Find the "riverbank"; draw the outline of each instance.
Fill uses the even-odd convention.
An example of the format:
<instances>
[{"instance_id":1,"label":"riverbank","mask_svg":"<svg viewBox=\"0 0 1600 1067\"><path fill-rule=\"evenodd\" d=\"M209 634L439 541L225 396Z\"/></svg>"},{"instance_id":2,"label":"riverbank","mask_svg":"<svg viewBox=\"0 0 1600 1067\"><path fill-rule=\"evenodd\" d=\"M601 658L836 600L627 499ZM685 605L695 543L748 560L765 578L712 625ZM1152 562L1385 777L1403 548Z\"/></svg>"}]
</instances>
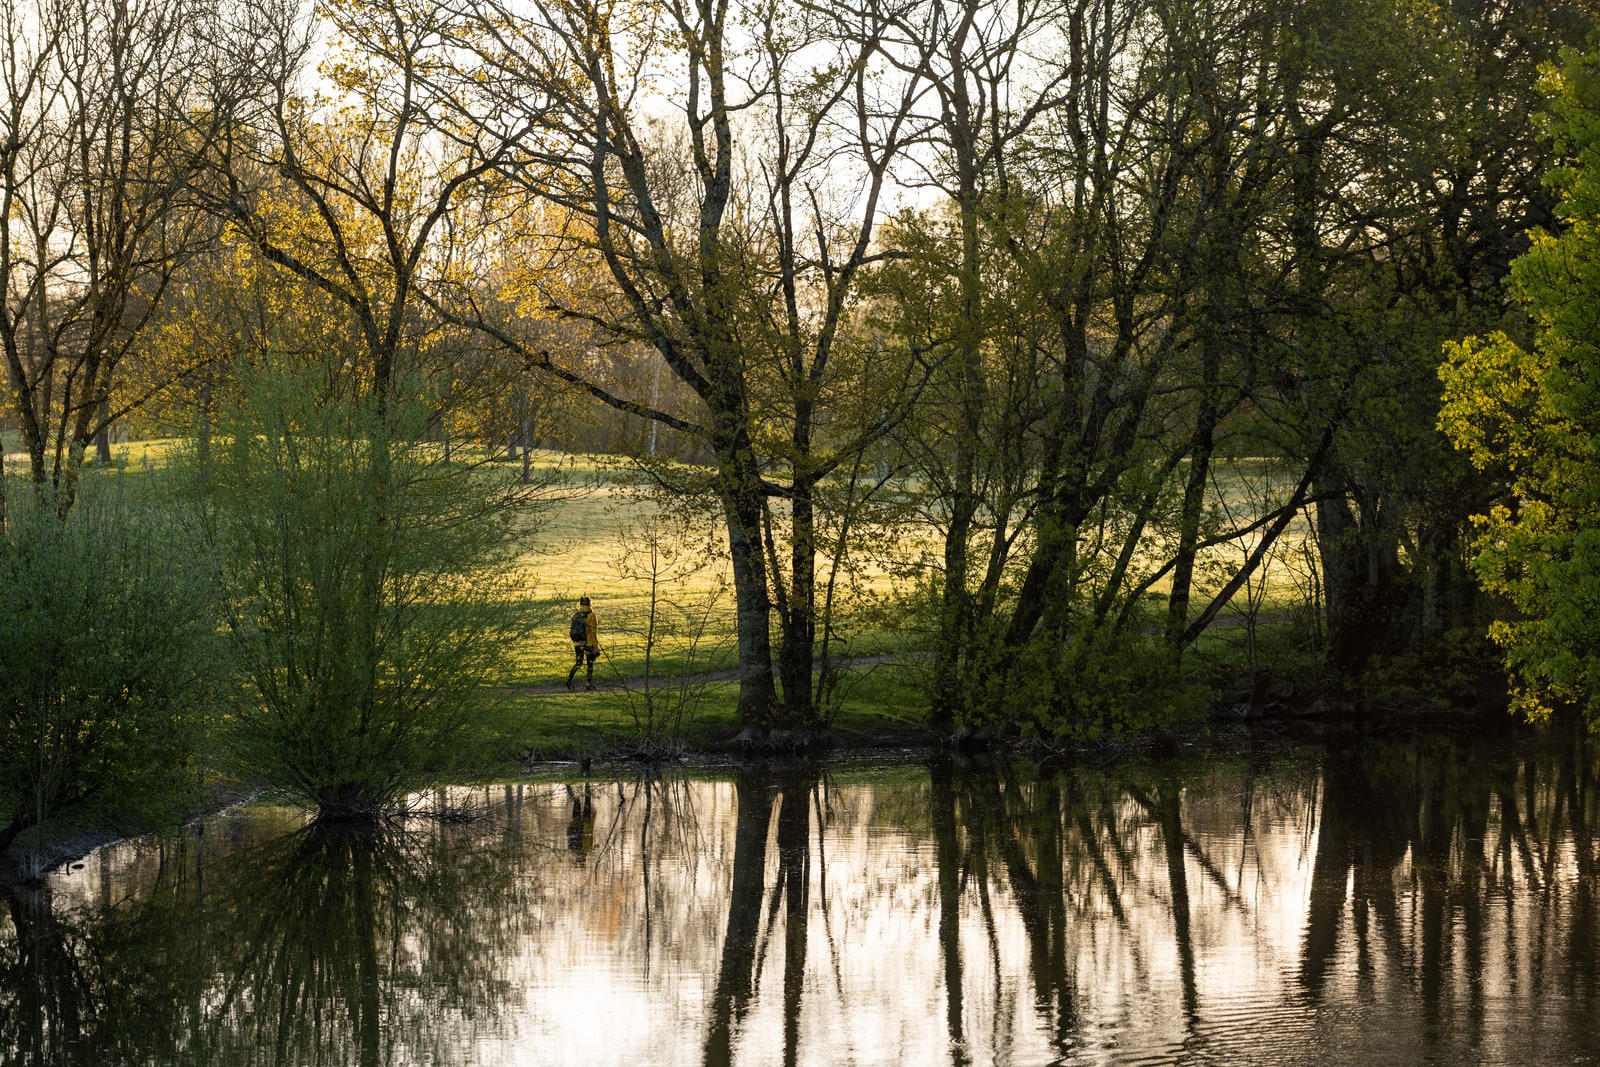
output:
<instances>
[{"instance_id":1,"label":"riverbank","mask_svg":"<svg viewBox=\"0 0 1600 1067\"><path fill-rule=\"evenodd\" d=\"M744 729L737 719L732 671L691 679L702 699L673 722L656 720L657 733L643 733L639 706L645 696L636 684L603 680L594 691L569 692L560 681L503 689L476 704L453 763L441 769L440 780L462 783L516 780L549 772L604 776L651 763L706 769L747 762L927 760L944 753L963 759L1016 755L1039 764L1108 764L1127 758L1240 749L1266 743L1347 738L1389 729L1449 725L1497 732L1519 727L1507 714L1503 690L1490 679L1457 694L1453 703L1428 707L1390 708L1367 700L1278 690L1268 686L1226 691L1202 717L1153 731L1083 742L1026 737L1014 730L961 728L945 733L929 727L918 687L894 672L919 665L879 655L846 665L854 673L850 697L826 726L810 731L777 728L763 732ZM78 861L100 847L160 829L75 827L46 835L42 843L0 852L0 889L34 880ZM186 822L209 817L252 796L236 783L215 782ZM656 697L684 688L684 678L658 683Z\"/></svg>"},{"instance_id":2,"label":"riverbank","mask_svg":"<svg viewBox=\"0 0 1600 1067\"><path fill-rule=\"evenodd\" d=\"M728 755L950 747L966 749L1022 744L1041 749L1071 751L1082 746L1032 737L1002 727L938 732L927 723L927 658L915 654L865 656L838 664L833 713L814 731L777 728L764 732L747 729L738 719L736 672L726 669L689 677L658 678L647 685L637 678L599 677L595 691L567 691L563 675L499 689L471 715L468 771L483 778L529 762L607 758L639 761L697 754ZM1226 726L1280 723L1311 731L1342 730L1361 723L1453 721L1479 722L1506 717L1508 703L1504 678L1495 671L1457 672L1454 684L1426 685L1423 674L1407 679L1407 686L1374 686L1364 693L1319 687L1310 671L1273 675L1261 670L1250 676L1231 663L1212 673L1214 698L1205 711L1180 726Z\"/></svg>"}]
</instances>

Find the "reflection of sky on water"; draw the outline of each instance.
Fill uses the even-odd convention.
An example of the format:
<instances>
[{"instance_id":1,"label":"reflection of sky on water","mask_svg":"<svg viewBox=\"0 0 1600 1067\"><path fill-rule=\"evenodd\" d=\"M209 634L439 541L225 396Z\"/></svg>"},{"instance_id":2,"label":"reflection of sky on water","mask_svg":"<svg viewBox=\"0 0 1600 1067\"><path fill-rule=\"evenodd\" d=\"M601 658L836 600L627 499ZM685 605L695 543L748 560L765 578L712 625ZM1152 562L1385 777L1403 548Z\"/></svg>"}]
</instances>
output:
<instances>
[{"instance_id":1,"label":"reflection of sky on water","mask_svg":"<svg viewBox=\"0 0 1600 1067\"><path fill-rule=\"evenodd\" d=\"M0 924L0 1064L111 1044L126 1062L361 1063L870 1064L1580 1062L1600 1041L1600 927L1597 759L1579 743L1511 755L1440 738L1105 769L903 767L743 771L724 779L531 784L453 791L491 813L469 824L423 822L385 847L288 833L300 820L266 808L212 821L201 836L107 849L30 900L11 895L11 925Z\"/></svg>"}]
</instances>

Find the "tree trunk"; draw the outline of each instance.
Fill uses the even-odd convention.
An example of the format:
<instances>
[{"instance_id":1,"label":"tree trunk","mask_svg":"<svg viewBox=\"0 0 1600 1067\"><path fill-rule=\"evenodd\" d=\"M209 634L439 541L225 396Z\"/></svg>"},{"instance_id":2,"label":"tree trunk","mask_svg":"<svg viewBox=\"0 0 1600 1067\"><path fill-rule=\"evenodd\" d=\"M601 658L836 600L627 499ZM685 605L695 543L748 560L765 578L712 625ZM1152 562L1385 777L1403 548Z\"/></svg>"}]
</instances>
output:
<instances>
[{"instance_id":1,"label":"tree trunk","mask_svg":"<svg viewBox=\"0 0 1600 1067\"><path fill-rule=\"evenodd\" d=\"M948 729L965 705L963 652L970 649L974 629L973 600L969 586L970 536L979 505L975 485L981 404L975 393L982 388L974 350L970 364L963 374L963 427L958 437L949 523L945 537L943 587L933 669L933 707L929 722L937 728Z\"/></svg>"},{"instance_id":2,"label":"tree trunk","mask_svg":"<svg viewBox=\"0 0 1600 1067\"><path fill-rule=\"evenodd\" d=\"M747 460L741 460L733 450L723 450L724 476L719 480L718 493L724 510L735 590L739 668L738 715L745 726L766 727L776 701L770 636L771 606L768 578L761 540L761 488L759 471Z\"/></svg>"},{"instance_id":3,"label":"tree trunk","mask_svg":"<svg viewBox=\"0 0 1600 1067\"><path fill-rule=\"evenodd\" d=\"M792 724L812 725L816 718L813 702L813 661L815 642L815 556L814 489L807 478L795 478L791 520L791 581L783 623L783 641L779 658L779 671L783 692L784 718Z\"/></svg>"},{"instance_id":4,"label":"tree trunk","mask_svg":"<svg viewBox=\"0 0 1600 1067\"><path fill-rule=\"evenodd\" d=\"M197 439L198 464L200 475L203 479L205 468L209 460L212 433L213 401L213 385L208 381L201 388L199 392Z\"/></svg>"},{"instance_id":5,"label":"tree trunk","mask_svg":"<svg viewBox=\"0 0 1600 1067\"><path fill-rule=\"evenodd\" d=\"M1342 679L1353 678L1366 669L1376 651L1396 638L1406 614L1410 587L1401 571L1395 539L1379 520L1376 506L1363 506L1361 521L1357 522L1347 500L1341 497L1318 504L1319 545L1323 565L1328 621L1327 665Z\"/></svg>"},{"instance_id":6,"label":"tree trunk","mask_svg":"<svg viewBox=\"0 0 1600 1067\"><path fill-rule=\"evenodd\" d=\"M519 428L521 448L521 481L525 486L531 482L532 419L525 400L521 407Z\"/></svg>"},{"instance_id":7,"label":"tree trunk","mask_svg":"<svg viewBox=\"0 0 1600 1067\"><path fill-rule=\"evenodd\" d=\"M1358 595L1360 566L1353 549L1357 536L1354 517L1346 499L1341 495L1318 501L1316 512L1318 550L1322 572L1328 639L1324 659L1338 670L1351 659L1352 630Z\"/></svg>"},{"instance_id":8,"label":"tree trunk","mask_svg":"<svg viewBox=\"0 0 1600 1067\"><path fill-rule=\"evenodd\" d=\"M933 705L929 722L937 729L948 730L966 703L962 652L970 650L974 633L973 600L968 583L970 536L979 507L976 486L977 463L983 449L982 424L987 392L981 357L982 275L978 210L979 202L977 147L964 66L958 48L951 53L956 62L950 80L947 120L957 179L956 202L960 223L962 247L958 280L961 304L956 338L959 402L949 524L944 545L944 583L933 669Z\"/></svg>"},{"instance_id":9,"label":"tree trunk","mask_svg":"<svg viewBox=\"0 0 1600 1067\"><path fill-rule=\"evenodd\" d=\"M1008 646L1019 647L1027 642L1048 615L1052 616L1052 627L1063 635L1065 618L1071 602L1077 564L1078 529L1085 517L1085 509L1081 503L1082 486L1073 486L1040 508L1037 520L1038 544L1024 576L1006 638Z\"/></svg>"},{"instance_id":10,"label":"tree trunk","mask_svg":"<svg viewBox=\"0 0 1600 1067\"><path fill-rule=\"evenodd\" d=\"M109 398L104 398L98 406L100 424L94 435L97 461L100 465L108 467L112 463L110 409Z\"/></svg>"},{"instance_id":11,"label":"tree trunk","mask_svg":"<svg viewBox=\"0 0 1600 1067\"><path fill-rule=\"evenodd\" d=\"M1185 632L1201 523L1218 416L1218 406L1216 394L1219 363L1214 346L1208 339L1203 360L1202 393L1180 520L1179 540L1168 601L1167 640L1174 648L1179 645Z\"/></svg>"}]
</instances>

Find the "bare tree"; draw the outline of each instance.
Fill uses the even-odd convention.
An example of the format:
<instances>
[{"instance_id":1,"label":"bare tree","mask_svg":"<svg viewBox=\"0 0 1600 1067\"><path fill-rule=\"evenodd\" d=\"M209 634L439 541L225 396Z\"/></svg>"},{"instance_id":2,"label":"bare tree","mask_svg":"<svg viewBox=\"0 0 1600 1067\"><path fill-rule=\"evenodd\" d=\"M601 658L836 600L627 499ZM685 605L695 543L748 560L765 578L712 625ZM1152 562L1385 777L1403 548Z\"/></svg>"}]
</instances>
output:
<instances>
[{"instance_id":1,"label":"bare tree","mask_svg":"<svg viewBox=\"0 0 1600 1067\"><path fill-rule=\"evenodd\" d=\"M774 609L781 627L782 715L793 722L813 721L812 662L817 604L815 572L817 485L899 417L919 377L917 360L859 343L852 326L862 280L886 254L875 245L876 224L894 187L892 167L920 132L915 106L925 86L920 73L897 71L877 52L883 17L873 12L706 0L619 3L612 0L459 0L462 41L475 53L458 103L482 129L529 124L505 177L567 222L561 235L578 259L602 266L610 291L577 299L553 288L544 294L550 307L616 340L646 342L695 399L670 411L610 388L479 300L454 311L539 367L612 405L697 438L715 459L709 482L726 523L737 602L741 719L755 727L766 724L778 700L771 641ZM869 419L846 425L832 406L841 394L871 386L892 397Z\"/></svg>"},{"instance_id":2,"label":"bare tree","mask_svg":"<svg viewBox=\"0 0 1600 1067\"><path fill-rule=\"evenodd\" d=\"M1220 540L1251 536L1264 551L1309 498L1310 477L1260 519L1221 530L1207 507L1215 455L1241 410L1275 418L1284 395L1264 386L1266 304L1293 258L1278 252L1273 232L1293 156L1279 116L1305 65L1284 28L1296 5L1115 0L1066 0L1019 7L945 5L921 24L898 23L897 52L928 71L941 105L930 135L942 149L928 171L948 207L904 220L926 249L901 279L902 329L915 343L945 332L950 358L904 443L928 490L927 516L942 535L933 683L936 720L974 711L1012 682L1035 682L1020 703L1032 706L1056 699L1068 680L1043 681L1039 663L1058 663L1085 630L1127 627L1152 583L1170 577L1168 644L1174 650L1191 643L1237 587L1231 580L1190 619L1196 559ZM1312 443L1292 442L1314 470L1326 452L1325 419L1309 418L1292 428ZM1247 579L1263 558L1252 553L1239 572Z\"/></svg>"},{"instance_id":3,"label":"bare tree","mask_svg":"<svg viewBox=\"0 0 1600 1067\"><path fill-rule=\"evenodd\" d=\"M184 367L133 393L118 393L118 367L137 352L184 262L215 239L216 225L199 207L195 188L219 139L253 95L258 57L254 49L259 9L199 0L2 0L0 18L0 285L4 286L0 339L9 385L7 401L18 422L34 484L58 490L63 508L70 507L76 470L94 436L182 374Z\"/></svg>"},{"instance_id":4,"label":"bare tree","mask_svg":"<svg viewBox=\"0 0 1600 1067\"><path fill-rule=\"evenodd\" d=\"M462 208L507 158L508 140L473 131L463 136L428 117L447 107L436 75L448 52L448 17L441 9L389 0L360 0L352 3L283 10L274 21L265 103L256 122L238 127L227 143L220 172L225 194L211 208L230 222L259 256L331 303L349 322L357 353L351 379L355 390L382 399L392 394L405 374L417 372L423 334L434 328L423 316L422 284L452 271L484 219ZM313 42L325 35L339 42L313 78L304 66Z\"/></svg>"},{"instance_id":5,"label":"bare tree","mask_svg":"<svg viewBox=\"0 0 1600 1067\"><path fill-rule=\"evenodd\" d=\"M1002 439L985 439L985 430L995 430L993 369L983 350L997 340L996 292L992 250L1021 236L1011 232L1012 166L1018 143L1061 107L1077 113L1094 97L1084 89L1103 74L1103 57L1112 43L1093 49L1100 19L1111 29L1114 9L1097 3L1037 0L1001 5L972 0L950 3L901 4L888 0L867 0L865 24L884 23L877 45L888 63L925 81L930 90L922 96L928 152L921 162L916 183L941 193L954 230L952 255L928 266L947 277L955 306L949 322L917 330L927 344L948 354L943 394L949 414L947 440L924 455L942 468L939 516L943 529L941 598L934 667L935 719L947 723L960 701L961 659L971 648L983 593L974 594L971 558L974 527L986 509L995 533L985 587L997 583L1012 520L1010 502L984 500L984 465L1020 467Z\"/></svg>"}]
</instances>

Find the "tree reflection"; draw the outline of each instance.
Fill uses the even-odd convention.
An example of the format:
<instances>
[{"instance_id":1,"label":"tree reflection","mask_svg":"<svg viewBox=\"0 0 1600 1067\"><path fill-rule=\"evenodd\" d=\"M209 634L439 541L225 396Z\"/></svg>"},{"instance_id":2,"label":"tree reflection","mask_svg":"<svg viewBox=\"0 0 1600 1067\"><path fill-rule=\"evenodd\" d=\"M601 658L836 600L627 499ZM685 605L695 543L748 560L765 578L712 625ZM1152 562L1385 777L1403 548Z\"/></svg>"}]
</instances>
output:
<instances>
[{"instance_id":1,"label":"tree reflection","mask_svg":"<svg viewBox=\"0 0 1600 1067\"><path fill-rule=\"evenodd\" d=\"M187 845L168 862L164 851L153 881L115 908L87 910L55 906L48 889L14 890L8 901L16 937L0 944L0 1050L0 1063L80 1062L355 1063L454 1062L460 1018L494 1016L513 991L498 964L525 930L510 899L490 900L504 852L460 828L431 826L417 831L378 833L318 826L247 849L247 859L208 870L203 852Z\"/></svg>"},{"instance_id":2,"label":"tree reflection","mask_svg":"<svg viewBox=\"0 0 1600 1067\"><path fill-rule=\"evenodd\" d=\"M108 893L92 908L64 899L49 882L13 887L6 892L6 913L11 922L10 938L0 937L0 1064L178 1062L186 1043L173 1009L196 1003L203 964L181 951L196 923L191 909L171 907L166 897L133 902L132 907L113 908ZM159 871L168 876L186 868L197 853L188 842L163 845L154 852Z\"/></svg>"},{"instance_id":3,"label":"tree reflection","mask_svg":"<svg viewBox=\"0 0 1600 1067\"><path fill-rule=\"evenodd\" d=\"M1332 753L1325 762L1300 981L1314 999L1346 995L1332 980L1335 964L1348 951L1354 951L1356 979L1369 992L1380 981L1409 990L1417 999L1421 1039L1427 1046L1479 1045L1485 1040L1488 1003L1485 974L1500 973L1535 1003L1559 981L1596 995L1595 962L1600 937L1593 909L1597 775L1594 740L1579 733L1525 746L1522 760L1508 760L1497 747L1454 738L1372 740ZM1552 921L1566 928L1562 936L1553 936Z\"/></svg>"},{"instance_id":4,"label":"tree reflection","mask_svg":"<svg viewBox=\"0 0 1600 1067\"><path fill-rule=\"evenodd\" d=\"M1181 811L1181 790L1178 783L1169 781L1163 783L1157 794L1157 801L1152 807L1160 825L1173 919L1174 935L1179 961L1184 1013L1187 1024L1192 1028L1198 1020L1199 1011L1184 835Z\"/></svg>"},{"instance_id":5,"label":"tree reflection","mask_svg":"<svg viewBox=\"0 0 1600 1067\"><path fill-rule=\"evenodd\" d=\"M756 948L761 922L761 906L764 895L767 842L773 802L777 792L774 781L765 774L744 771L734 777L737 806L733 864L723 944L706 1043L705 1062L709 1067L722 1067L733 1062L732 1048L736 1024L742 1016L753 990Z\"/></svg>"},{"instance_id":6,"label":"tree reflection","mask_svg":"<svg viewBox=\"0 0 1600 1067\"><path fill-rule=\"evenodd\" d=\"M962 895L974 885L993 959L997 961L999 949L989 892L990 881L1012 901L1025 934L1035 1009L1059 1054L1066 1054L1077 1028L1074 947L1069 940L1068 885L1069 858L1065 852L1065 784L1059 777L1024 783L1008 764L987 773L959 773L952 763L942 760L930 765L940 895L940 941L946 992L946 1022L954 1063L968 1063L971 1055L964 1029L963 974L959 928ZM965 831L966 848L958 847L958 829ZM960 824L954 817L959 796Z\"/></svg>"},{"instance_id":7,"label":"tree reflection","mask_svg":"<svg viewBox=\"0 0 1600 1067\"><path fill-rule=\"evenodd\" d=\"M0 1063L52 1063L73 1061L94 1046L102 1013L95 1011L96 991L92 975L79 966L78 932L59 920L52 906L50 889L43 886L13 886L5 895L15 937L8 943L0 943L0 1035Z\"/></svg>"},{"instance_id":8,"label":"tree reflection","mask_svg":"<svg viewBox=\"0 0 1600 1067\"><path fill-rule=\"evenodd\" d=\"M938 931L945 995L945 1022L953 1065L963 1067L970 1062L964 1031L962 961L960 937L962 853L958 832L954 761L940 758L929 765L932 825L938 874Z\"/></svg>"},{"instance_id":9,"label":"tree reflection","mask_svg":"<svg viewBox=\"0 0 1600 1067\"><path fill-rule=\"evenodd\" d=\"M1594 741L1579 737L1515 749L1438 736L1370 740L1346 747L1040 768L1020 761L826 772L815 764L739 768L728 778L643 774L634 781L495 787L498 818L379 836L324 830L290 833L261 813L137 853L138 862L82 889L97 868L8 896L0 913L0 1063L79 1061L297 1063L497 1062L514 1039L549 1061L672 1062L1075 1062L1122 1058L1219 1062L1297 1057L1312 1030L1328 1049L1394 1048L1398 1059L1474 1059L1528 1032L1558 1053L1585 1046L1600 999L1600 910L1595 902L1600 769ZM590 1012L609 1021L597 1042Z\"/></svg>"},{"instance_id":10,"label":"tree reflection","mask_svg":"<svg viewBox=\"0 0 1600 1067\"><path fill-rule=\"evenodd\" d=\"M943 760L929 766L933 851L938 863L938 931L945 990L944 1021L954 1063L970 1056L964 1000L969 947L963 943L962 906L992 885L1008 898L1023 933L1037 1019L1062 1059L1082 1040L1085 985L1104 993L1105 944L1143 973L1136 988L1118 982L1118 997L1158 995L1141 959L1160 939L1147 920L1130 921L1130 906L1159 905L1169 920L1171 974L1181 1006L1169 1051L1218 1040L1207 1020L1199 945L1223 935L1267 961L1277 949L1264 940L1252 949L1249 940L1270 933L1288 899L1273 888L1294 874L1283 853L1263 858L1255 838L1258 822L1275 823L1308 805L1315 817L1298 969L1301 985L1313 999L1352 996L1352 989L1328 990L1329 975L1351 973L1359 984L1408 982L1416 1000L1416 1036L1425 1047L1482 1043L1488 1012L1485 975L1508 967L1593 979L1596 937L1592 879L1596 809L1594 758L1583 745L1563 747L1516 779L1524 787L1515 801L1495 747L1426 738L1373 744L1331 754L1303 793L1286 792L1263 760L1253 755L1234 768L1167 763L1106 770L1078 767L1032 774L1013 764L986 774L963 773ZM1576 944L1569 961L1546 930L1518 934L1531 900L1500 915L1490 910L1497 879L1503 889L1512 857L1543 873L1547 900L1553 870L1570 851L1567 916ZM1202 815L1190 814L1185 797L1195 789L1240 795L1231 813L1212 799ZM970 875L991 856L994 873L975 884ZM1240 891L1253 865L1257 887L1251 900ZM1528 943L1540 945L1542 959L1529 969ZM1204 818L1204 834L1190 824Z\"/></svg>"},{"instance_id":11,"label":"tree reflection","mask_svg":"<svg viewBox=\"0 0 1600 1067\"><path fill-rule=\"evenodd\" d=\"M783 921L782 956L782 1061L788 1066L798 1063L801 1039L800 1022L806 974L811 896L811 843L809 834L812 796L821 776L820 766L810 763L789 765L775 772L746 767L734 779L737 805L733 863L722 951L705 1044L704 1062L710 1066L735 1063L735 1042L755 991L764 953L781 910ZM775 807L777 871L769 898L766 891L766 860ZM767 937L762 937L764 912Z\"/></svg>"}]
</instances>

